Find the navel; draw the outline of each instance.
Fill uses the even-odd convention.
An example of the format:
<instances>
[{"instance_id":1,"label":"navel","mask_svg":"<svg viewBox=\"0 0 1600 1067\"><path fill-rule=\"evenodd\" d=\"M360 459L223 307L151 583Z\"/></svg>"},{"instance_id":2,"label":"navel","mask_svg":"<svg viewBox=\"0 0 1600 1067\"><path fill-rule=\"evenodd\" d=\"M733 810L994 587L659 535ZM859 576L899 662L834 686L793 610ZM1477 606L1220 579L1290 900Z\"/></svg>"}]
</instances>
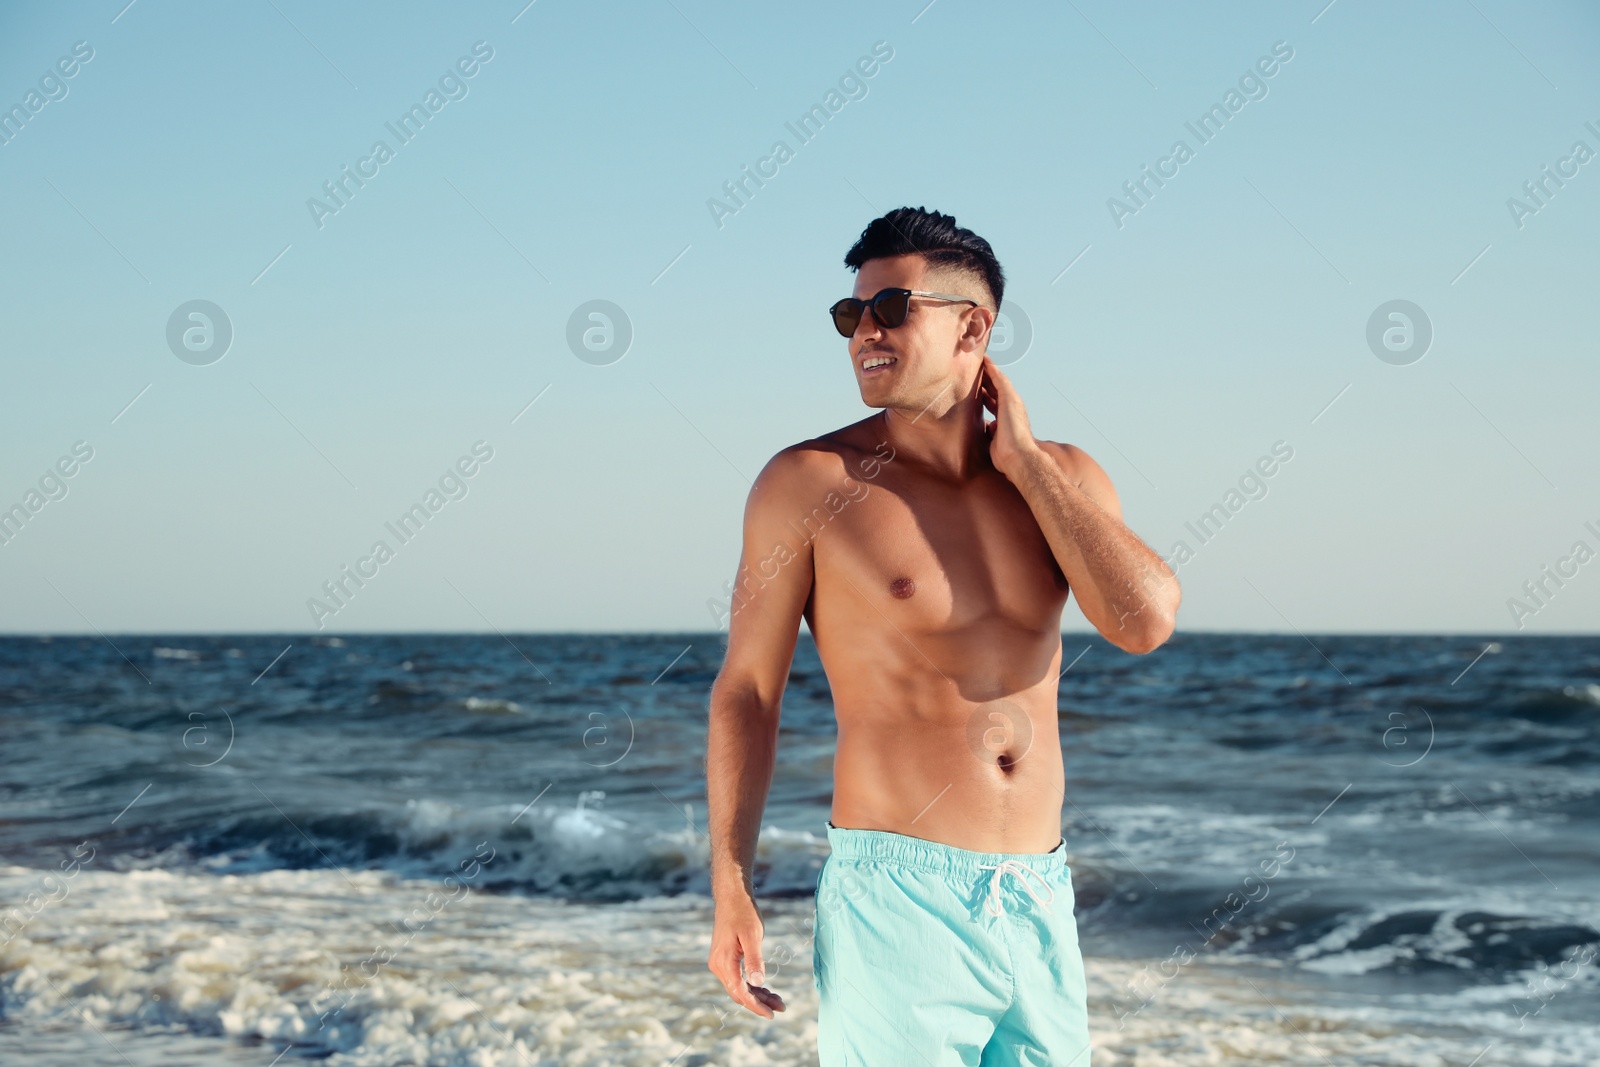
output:
<instances>
[{"instance_id":1,"label":"navel","mask_svg":"<svg viewBox=\"0 0 1600 1067\"><path fill-rule=\"evenodd\" d=\"M913 596L916 590L916 583L910 577L899 577L892 581L889 588L892 595L898 599L907 599Z\"/></svg>"}]
</instances>

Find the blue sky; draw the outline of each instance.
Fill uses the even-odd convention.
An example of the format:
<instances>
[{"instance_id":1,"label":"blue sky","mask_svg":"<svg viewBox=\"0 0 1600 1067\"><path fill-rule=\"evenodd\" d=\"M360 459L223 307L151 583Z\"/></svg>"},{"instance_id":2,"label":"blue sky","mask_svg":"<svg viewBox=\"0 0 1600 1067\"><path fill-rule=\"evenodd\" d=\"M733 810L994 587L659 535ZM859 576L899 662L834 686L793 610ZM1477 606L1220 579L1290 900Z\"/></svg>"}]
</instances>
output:
<instances>
[{"instance_id":1,"label":"blue sky","mask_svg":"<svg viewBox=\"0 0 1600 1067\"><path fill-rule=\"evenodd\" d=\"M851 288L841 256L871 217L905 203L947 211L992 241L1034 337L1008 364L1040 436L1084 446L1114 478L1129 525L1165 557L1185 541L1183 628L1271 631L1595 632L1600 563L1573 557L1577 541L1600 552L1593 322L1600 160L1577 162L1574 142L1600 153L1600 14L1591 4L1488 1L1192 5L902 3L763 6L704 2L321 5L297 0L221 5L118 1L5 8L0 15L0 107L23 106L0 147L0 185L8 210L0 508L38 506L0 548L0 631L307 631L310 599L384 538L395 552L324 626L339 630L711 630L707 604L734 570L747 482L775 450L866 415L825 307ZM221 307L233 334L225 356L196 366L168 347L168 318L195 299ZM579 359L568 345L568 319L592 299L620 306L633 334L622 359ZM1434 335L1424 356L1379 358L1367 341L1369 318L1394 299L1420 307ZM793 153L730 217L707 203L780 141ZM402 546L385 528L465 459L475 473L450 480L424 530ZM371 176L332 215L307 208L327 182L363 165ZM1225 524L1203 543L1187 528L1244 479ZM433 89L438 111L404 144L388 128ZM803 145L787 127L838 88L826 126ZM1160 165L1172 176L1136 205L1122 187ZM1186 127L1222 103L1227 123L1204 144ZM1549 167L1570 175L1536 204L1523 190ZM1247 473L1281 441L1294 455L1257 483ZM1570 575L1533 601L1523 589L1549 566ZM1192 157L1163 165L1183 139Z\"/></svg>"}]
</instances>

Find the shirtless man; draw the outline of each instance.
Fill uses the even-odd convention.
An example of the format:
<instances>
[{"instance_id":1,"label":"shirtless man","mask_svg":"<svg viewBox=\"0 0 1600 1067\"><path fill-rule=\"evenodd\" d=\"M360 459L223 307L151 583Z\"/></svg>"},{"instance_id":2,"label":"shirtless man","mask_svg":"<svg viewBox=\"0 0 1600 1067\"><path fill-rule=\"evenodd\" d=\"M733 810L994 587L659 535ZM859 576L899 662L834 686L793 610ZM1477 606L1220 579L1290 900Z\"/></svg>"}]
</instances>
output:
<instances>
[{"instance_id":1,"label":"shirtless man","mask_svg":"<svg viewBox=\"0 0 1600 1067\"><path fill-rule=\"evenodd\" d=\"M1070 590L1095 630L1127 653L1149 653L1171 636L1180 594L1174 574L1122 521L1117 495L1102 467L1076 446L1034 439L1019 393L985 352L1005 281L989 243L944 215L904 207L870 223L844 261L858 273L853 296L832 308L834 326L845 335L862 401L879 414L781 451L763 468L748 497L726 658L711 695L707 766L715 919L708 966L736 1002L767 1019L786 1006L764 983L761 920L751 884L758 834L774 767L780 708L802 617L808 622L831 687L838 727L829 855L819 879L814 964L820 999L818 1033L820 1063L897 1067L908 1064L1088 1064L1086 991L1061 828L1064 776L1057 721L1062 612Z\"/></svg>"}]
</instances>

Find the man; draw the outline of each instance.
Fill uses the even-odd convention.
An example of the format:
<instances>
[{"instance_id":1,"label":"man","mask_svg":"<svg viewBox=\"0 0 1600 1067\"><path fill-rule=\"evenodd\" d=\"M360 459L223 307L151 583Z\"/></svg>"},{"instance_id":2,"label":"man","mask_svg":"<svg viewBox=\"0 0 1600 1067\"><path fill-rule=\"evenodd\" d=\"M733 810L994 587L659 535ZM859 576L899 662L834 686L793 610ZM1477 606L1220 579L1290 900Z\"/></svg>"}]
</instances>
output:
<instances>
[{"instance_id":1,"label":"man","mask_svg":"<svg viewBox=\"0 0 1600 1067\"><path fill-rule=\"evenodd\" d=\"M820 1001L817 1041L822 1065L1088 1064L1086 992L1061 826L1064 780L1057 721L1062 611L1070 591L1094 628L1123 651L1147 654L1172 634L1180 593L1170 568L1122 523L1117 495L1101 466L1076 446L1034 439L1019 393L985 352L1005 281L989 243L943 214L902 207L870 223L844 261L858 273L853 296L830 309L835 327L845 336L862 400L879 414L776 454L749 493L725 662L712 690L707 765L715 922L708 964L735 1002L768 1019L785 1004L766 984L752 874L761 816L772 777L780 707L802 616L807 619L831 687L838 727L829 857L819 878L814 963Z\"/></svg>"}]
</instances>

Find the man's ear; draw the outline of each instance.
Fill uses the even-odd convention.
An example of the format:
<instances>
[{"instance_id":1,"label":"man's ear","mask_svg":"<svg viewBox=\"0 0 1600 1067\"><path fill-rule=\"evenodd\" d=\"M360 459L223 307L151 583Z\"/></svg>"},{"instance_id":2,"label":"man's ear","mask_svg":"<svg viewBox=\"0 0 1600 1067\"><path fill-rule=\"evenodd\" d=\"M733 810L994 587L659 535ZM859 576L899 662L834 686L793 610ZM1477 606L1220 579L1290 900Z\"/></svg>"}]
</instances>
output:
<instances>
[{"instance_id":1,"label":"man's ear","mask_svg":"<svg viewBox=\"0 0 1600 1067\"><path fill-rule=\"evenodd\" d=\"M957 344L964 351L972 351L981 354L985 354L995 318L994 312L982 305L969 309L963 331Z\"/></svg>"}]
</instances>

